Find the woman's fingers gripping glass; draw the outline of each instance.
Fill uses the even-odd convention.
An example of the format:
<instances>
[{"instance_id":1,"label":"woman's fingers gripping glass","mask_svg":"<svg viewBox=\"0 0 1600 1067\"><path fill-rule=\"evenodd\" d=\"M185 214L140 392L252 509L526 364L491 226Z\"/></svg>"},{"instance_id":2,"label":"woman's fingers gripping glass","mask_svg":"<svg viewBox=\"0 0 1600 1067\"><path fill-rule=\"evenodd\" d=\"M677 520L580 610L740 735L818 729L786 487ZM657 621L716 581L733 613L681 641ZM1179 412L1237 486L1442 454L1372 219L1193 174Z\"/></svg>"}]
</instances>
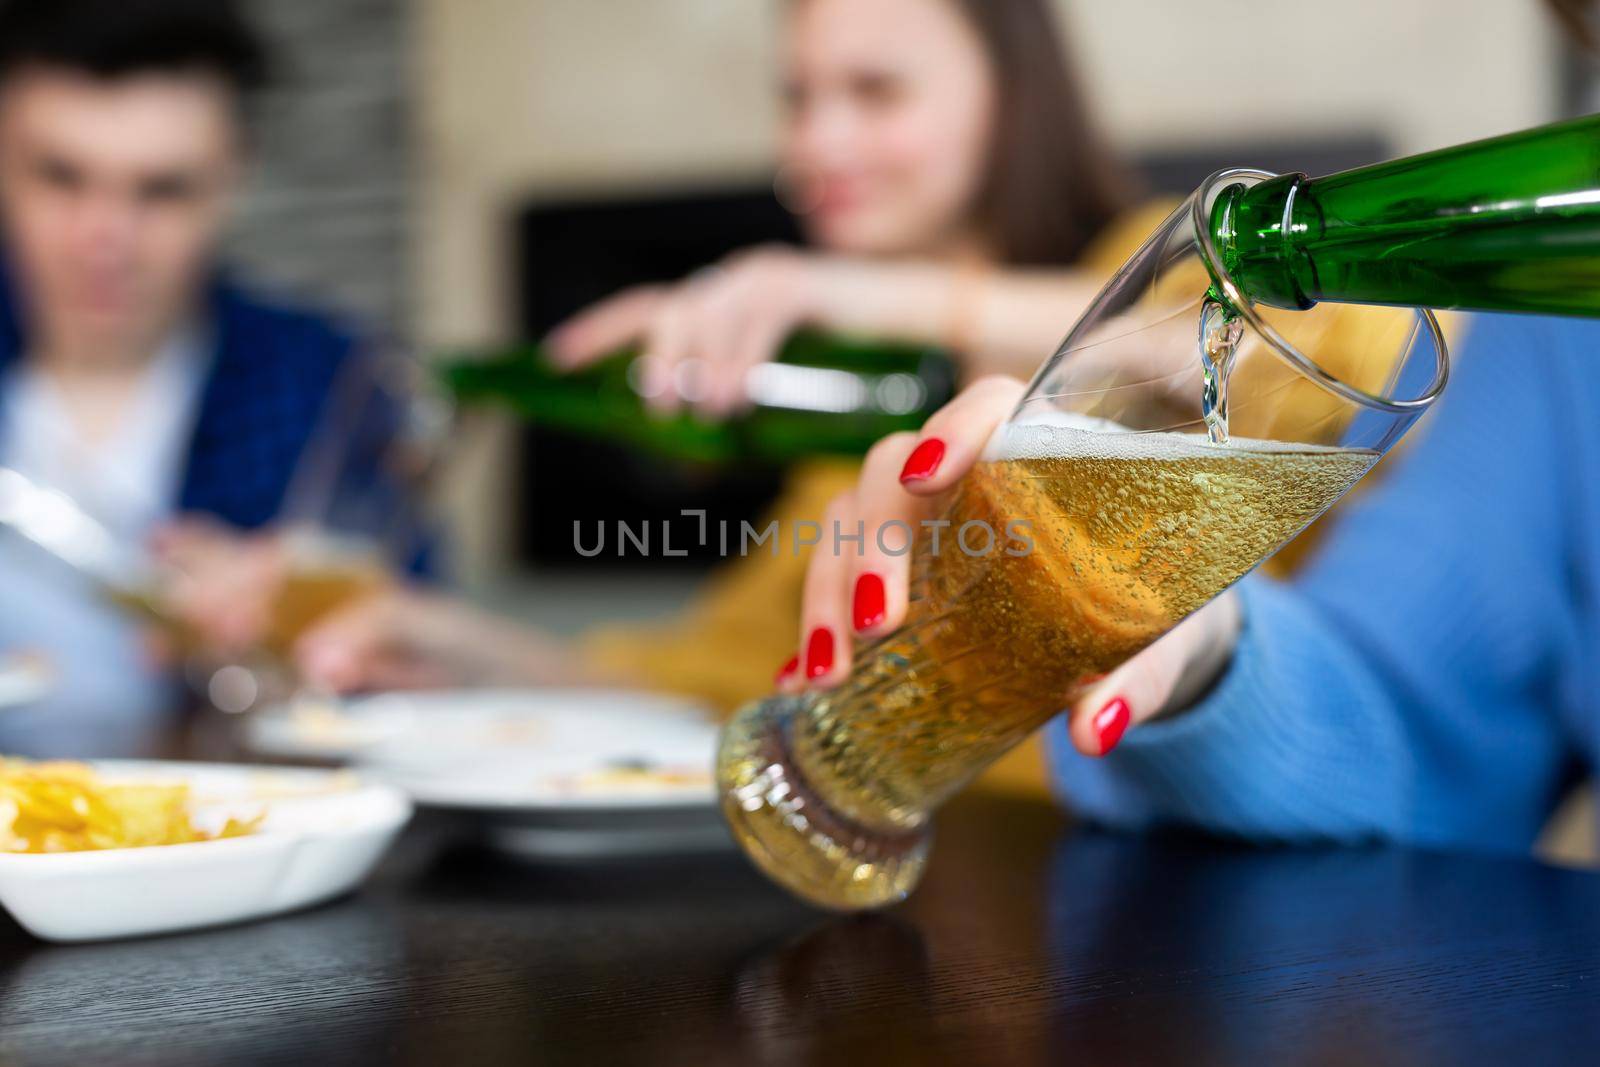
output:
<instances>
[{"instance_id":1,"label":"woman's fingers gripping glass","mask_svg":"<svg viewBox=\"0 0 1600 1067\"><path fill-rule=\"evenodd\" d=\"M974 465L993 431L1014 409L1026 386L1014 379L990 378L977 382L933 417L919 435L901 434L885 439L869 453L857 489L837 499L824 520L821 549L813 554L805 583L798 670L783 675L780 686L791 691L807 686L826 687L838 684L848 675L852 635L869 639L890 632L904 620L907 605L911 553L903 550L908 533L913 537L940 506L940 496ZM844 536L837 540L852 551L833 552L835 523Z\"/></svg>"},{"instance_id":2,"label":"woman's fingers gripping glass","mask_svg":"<svg viewBox=\"0 0 1600 1067\"><path fill-rule=\"evenodd\" d=\"M956 484L980 458L994 430L1010 416L1026 391L1026 385L1020 380L1004 376L989 376L977 380L927 421L899 474L899 479L909 493L924 497L942 494Z\"/></svg>"},{"instance_id":3,"label":"woman's fingers gripping glass","mask_svg":"<svg viewBox=\"0 0 1600 1067\"><path fill-rule=\"evenodd\" d=\"M846 578L849 601L849 629L857 638L871 639L891 632L903 622L906 611L912 550L922 522L932 516L939 502L932 498L912 495L898 478L918 442L918 435L904 432L884 439L872 448L865 460L856 497L860 527L847 532L860 537L860 550L845 561L851 565Z\"/></svg>"},{"instance_id":4,"label":"woman's fingers gripping glass","mask_svg":"<svg viewBox=\"0 0 1600 1067\"><path fill-rule=\"evenodd\" d=\"M1074 700L1069 711L1069 734L1075 747L1086 756L1102 756L1114 749L1128 730L1163 715L1184 710L1202 697L1230 662L1243 620L1238 597L1232 590L1190 616L1143 651L1119 667Z\"/></svg>"},{"instance_id":5,"label":"woman's fingers gripping glass","mask_svg":"<svg viewBox=\"0 0 1600 1067\"><path fill-rule=\"evenodd\" d=\"M795 692L808 686L831 687L849 675L853 639L883 632L904 613L911 534L930 502L911 496L898 484L897 473L915 443L914 434L894 434L875 445L865 460L860 488L835 498L822 520L804 584L800 647L794 663L780 671L777 685L781 691Z\"/></svg>"}]
</instances>

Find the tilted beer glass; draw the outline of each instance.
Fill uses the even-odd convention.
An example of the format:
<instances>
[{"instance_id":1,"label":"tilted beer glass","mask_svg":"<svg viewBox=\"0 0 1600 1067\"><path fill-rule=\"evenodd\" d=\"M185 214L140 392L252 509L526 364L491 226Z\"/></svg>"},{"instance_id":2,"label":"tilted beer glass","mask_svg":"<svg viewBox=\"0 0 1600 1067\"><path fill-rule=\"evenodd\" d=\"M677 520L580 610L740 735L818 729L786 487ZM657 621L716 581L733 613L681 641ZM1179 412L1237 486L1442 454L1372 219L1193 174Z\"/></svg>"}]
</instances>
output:
<instances>
[{"instance_id":1,"label":"tilted beer glass","mask_svg":"<svg viewBox=\"0 0 1600 1067\"><path fill-rule=\"evenodd\" d=\"M1114 276L1033 381L1024 399L989 443L983 459L950 494L937 550L931 529L919 532L912 556L909 613L898 631L857 648L850 677L834 691L770 698L745 708L725 729L719 753L719 787L729 827L758 866L782 885L816 904L842 910L873 908L904 898L926 865L933 811L991 762L1057 714L1093 681L1137 653L1265 560L1333 504L1397 441L1442 390L1448 355L1439 324L1428 311L1326 303L1300 312L1251 305L1222 267L1206 221L1222 190L1270 175L1228 170L1210 178ZM1007 535L1019 522L1027 529L1028 551Z\"/></svg>"}]
</instances>

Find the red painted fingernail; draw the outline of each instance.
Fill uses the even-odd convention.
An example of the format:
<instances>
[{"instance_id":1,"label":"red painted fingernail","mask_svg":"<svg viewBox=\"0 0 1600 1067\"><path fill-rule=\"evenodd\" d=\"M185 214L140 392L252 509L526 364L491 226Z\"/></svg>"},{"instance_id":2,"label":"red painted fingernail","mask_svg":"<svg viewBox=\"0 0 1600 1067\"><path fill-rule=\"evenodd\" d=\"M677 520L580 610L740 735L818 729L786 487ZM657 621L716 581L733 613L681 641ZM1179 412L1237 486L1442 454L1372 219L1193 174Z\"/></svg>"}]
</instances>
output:
<instances>
[{"instance_id":1,"label":"red painted fingernail","mask_svg":"<svg viewBox=\"0 0 1600 1067\"><path fill-rule=\"evenodd\" d=\"M774 682L781 685L798 672L800 664L798 654L789 658L775 675Z\"/></svg>"},{"instance_id":2,"label":"red painted fingernail","mask_svg":"<svg viewBox=\"0 0 1600 1067\"><path fill-rule=\"evenodd\" d=\"M908 458L900 475L902 483L925 480L932 477L937 471L945 455L946 447L943 441L937 438L929 438L917 446Z\"/></svg>"},{"instance_id":3,"label":"red painted fingernail","mask_svg":"<svg viewBox=\"0 0 1600 1067\"><path fill-rule=\"evenodd\" d=\"M818 679L832 670L834 659L834 636L829 628L820 627L813 630L808 641L806 653L806 674L809 679Z\"/></svg>"},{"instance_id":4,"label":"red painted fingernail","mask_svg":"<svg viewBox=\"0 0 1600 1067\"><path fill-rule=\"evenodd\" d=\"M1100 755L1104 756L1117 745L1123 736L1130 722L1130 707L1122 697L1116 697L1101 708L1094 717L1092 723L1099 745Z\"/></svg>"},{"instance_id":5,"label":"red painted fingernail","mask_svg":"<svg viewBox=\"0 0 1600 1067\"><path fill-rule=\"evenodd\" d=\"M881 623L886 616L886 590L884 580L874 573L864 573L858 578L855 588L853 600L853 624L858 632L865 631Z\"/></svg>"}]
</instances>

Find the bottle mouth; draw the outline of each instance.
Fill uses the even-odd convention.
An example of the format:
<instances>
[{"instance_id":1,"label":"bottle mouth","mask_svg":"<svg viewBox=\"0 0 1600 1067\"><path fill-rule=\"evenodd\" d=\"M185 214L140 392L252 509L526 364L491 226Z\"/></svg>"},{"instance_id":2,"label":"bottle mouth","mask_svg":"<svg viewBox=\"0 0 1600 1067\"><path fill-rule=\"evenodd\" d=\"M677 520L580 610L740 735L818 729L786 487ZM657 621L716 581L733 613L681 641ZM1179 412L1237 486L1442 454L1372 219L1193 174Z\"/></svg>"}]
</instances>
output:
<instances>
[{"instance_id":1,"label":"bottle mouth","mask_svg":"<svg viewBox=\"0 0 1600 1067\"><path fill-rule=\"evenodd\" d=\"M1432 309L1415 308L1434 345L1435 363L1432 380L1418 397L1400 398L1368 392L1332 374L1288 340L1262 316L1257 303L1248 296L1227 269L1212 232L1211 217L1216 201L1228 187L1238 185L1252 186L1279 176L1271 172L1246 167L1220 170L1207 178L1190 201L1191 219L1201 257L1216 284L1254 332L1266 340L1277 356L1328 392L1363 407L1395 414L1415 414L1430 406L1444 390L1449 376L1449 355L1442 329ZM1293 207L1293 190L1285 205L1285 223Z\"/></svg>"}]
</instances>

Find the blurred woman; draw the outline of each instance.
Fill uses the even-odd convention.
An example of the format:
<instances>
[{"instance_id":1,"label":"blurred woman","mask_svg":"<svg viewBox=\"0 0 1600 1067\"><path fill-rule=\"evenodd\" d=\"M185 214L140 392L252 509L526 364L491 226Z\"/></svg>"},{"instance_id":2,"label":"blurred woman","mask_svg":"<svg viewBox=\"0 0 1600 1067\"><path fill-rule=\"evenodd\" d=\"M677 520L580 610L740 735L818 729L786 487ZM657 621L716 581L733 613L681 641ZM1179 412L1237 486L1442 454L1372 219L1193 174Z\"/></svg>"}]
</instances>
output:
<instances>
[{"instance_id":1,"label":"blurred woman","mask_svg":"<svg viewBox=\"0 0 1600 1067\"><path fill-rule=\"evenodd\" d=\"M1385 839L1417 844L1523 851L1533 840L1570 784L1600 766L1600 382L1594 371L1600 323L1487 314L1471 320L1448 394L1390 476L1343 513L1322 551L1292 583L1249 577L1083 693L1051 727L1055 784L1077 811L1118 827L1181 823L1258 838L1295 841ZM546 670L553 645L448 605L391 600L336 622L303 648L308 668L346 684L382 679L385 668L483 671L484 678L519 679L518 655ZM969 471L994 428L1015 406L1026 388L1019 378L990 376L976 382L916 435L897 435L877 445L860 482L810 513L851 525L868 500L878 521L918 522ZM867 554L858 559L819 554L812 562L796 614L806 647L778 677L783 689L828 688L849 674L853 636L867 640L893 629L905 616L908 558ZM661 356L662 310L694 293L695 281L680 290L638 293L634 329L648 329L658 358L674 359L673 327ZM1550 0L1590 38L1587 0ZM755 623L779 612L782 601L743 607ZM626 317L617 304L574 326ZM667 630L659 639L678 654L694 651ZM1015 276L995 274L984 289L999 293ZM863 612L863 588L878 591ZM598 670L592 657L577 672Z\"/></svg>"},{"instance_id":2,"label":"blurred woman","mask_svg":"<svg viewBox=\"0 0 1600 1067\"><path fill-rule=\"evenodd\" d=\"M1060 45L1061 37L1045 0L794 0L788 8L779 190L798 215L813 252L771 247L742 252L680 284L632 289L576 317L549 338L557 358L576 366L641 340L650 372L667 404L678 402L676 367L692 355L707 376L695 402L715 415L736 407L745 369L770 357L799 324L948 345L976 370L1028 374L1055 344L1127 244L1144 236L1145 225L1111 226L1128 201L1131 183L1103 148Z\"/></svg>"},{"instance_id":3,"label":"blurred woman","mask_svg":"<svg viewBox=\"0 0 1600 1067\"><path fill-rule=\"evenodd\" d=\"M583 312L553 332L549 344L557 360L577 367L630 342L642 342L650 391L665 408L691 403L712 417L737 410L747 368L772 357L797 325L937 344L954 351L970 375L1002 370L1025 376L1047 355L1104 281L1166 212L1164 204L1125 214L1133 186L1100 142L1061 45L1062 37L1046 0L794 0L787 6L779 190L798 213L811 249L767 247L744 251L678 284L632 289ZM613 628L587 635L576 649L442 600L401 592L329 621L302 644L303 667L313 680L343 690L430 681L619 682L690 693L729 710L771 689L774 668L807 669L793 653L805 558L757 554L724 568L681 616L662 626ZM774 513L781 522L815 519L857 473L853 464L820 461L799 465ZM680 367L691 358L699 371L692 397L682 395Z\"/></svg>"},{"instance_id":4,"label":"blurred woman","mask_svg":"<svg viewBox=\"0 0 1600 1067\"><path fill-rule=\"evenodd\" d=\"M695 405L714 418L737 408L747 368L771 357L798 325L942 345L955 353L969 376L1000 370L1026 376L1054 347L1103 282L1152 228L1165 207L1120 216L1132 185L1101 144L1068 63L1048 0L794 0L788 7L779 185L799 212L812 249L765 248L746 251L677 285L632 290L581 314L553 333L556 357L577 365L637 339L661 406L691 402L674 391L684 359L696 360ZM798 607L805 555L754 555L722 570L682 617L665 626L600 630L582 641L584 666L612 677L699 695L728 710L761 694L796 647L791 608ZM855 478L856 465L824 460L798 466L773 513L783 528L820 518L828 501Z\"/></svg>"}]
</instances>

